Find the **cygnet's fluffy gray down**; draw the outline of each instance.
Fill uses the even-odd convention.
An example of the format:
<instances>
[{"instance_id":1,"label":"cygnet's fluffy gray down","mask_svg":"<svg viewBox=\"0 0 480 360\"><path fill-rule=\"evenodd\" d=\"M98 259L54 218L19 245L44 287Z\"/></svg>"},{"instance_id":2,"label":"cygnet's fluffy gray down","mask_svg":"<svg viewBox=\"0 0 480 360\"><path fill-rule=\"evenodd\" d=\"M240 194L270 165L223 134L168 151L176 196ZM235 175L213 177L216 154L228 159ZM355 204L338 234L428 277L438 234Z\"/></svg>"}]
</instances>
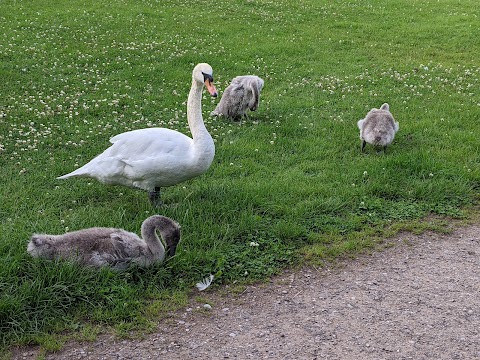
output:
<instances>
[{"instance_id":1,"label":"cygnet's fluffy gray down","mask_svg":"<svg viewBox=\"0 0 480 360\"><path fill-rule=\"evenodd\" d=\"M360 130L361 150L363 153L366 143L368 143L376 147L383 147L384 152L386 151L386 147L393 142L396 133L399 129L399 124L394 119L390 112L388 103L384 103L379 110L375 108L371 109L365 118L358 121L357 125Z\"/></svg>"},{"instance_id":2,"label":"cygnet's fluffy gray down","mask_svg":"<svg viewBox=\"0 0 480 360\"><path fill-rule=\"evenodd\" d=\"M264 80L257 76L251 75L246 75L244 76L238 76L233 79L230 85L226 88L220 101L214 111L212 111L210 115L215 116L224 116L228 118L237 119L245 115L247 109L254 111L258 108L260 95L262 89L264 84Z\"/></svg>"},{"instance_id":3,"label":"cygnet's fluffy gray down","mask_svg":"<svg viewBox=\"0 0 480 360\"><path fill-rule=\"evenodd\" d=\"M98 267L108 266L118 270L125 269L130 264L136 264L140 266L148 266L163 261L166 254L173 256L180 238L180 226L172 219L159 215L152 215L143 222L141 229L142 238L135 234L118 228L106 228L96 227L66 233L62 235L36 234L32 236L26 251L32 256L53 260L60 259L71 260L85 266ZM165 245L158 238L156 231L158 231Z\"/></svg>"}]
</instances>

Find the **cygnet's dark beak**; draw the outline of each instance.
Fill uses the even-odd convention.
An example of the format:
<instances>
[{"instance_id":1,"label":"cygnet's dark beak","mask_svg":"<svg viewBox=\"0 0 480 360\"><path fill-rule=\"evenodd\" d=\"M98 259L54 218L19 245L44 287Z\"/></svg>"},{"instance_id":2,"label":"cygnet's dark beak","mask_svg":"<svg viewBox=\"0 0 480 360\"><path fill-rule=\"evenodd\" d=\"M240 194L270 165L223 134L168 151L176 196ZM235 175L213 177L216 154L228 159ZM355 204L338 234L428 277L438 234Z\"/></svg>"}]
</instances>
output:
<instances>
[{"instance_id":1,"label":"cygnet's dark beak","mask_svg":"<svg viewBox=\"0 0 480 360\"><path fill-rule=\"evenodd\" d=\"M178 227L174 232L172 236L167 238L166 240L167 250L167 256L171 257L175 255L177 246L180 241L180 228Z\"/></svg>"}]
</instances>

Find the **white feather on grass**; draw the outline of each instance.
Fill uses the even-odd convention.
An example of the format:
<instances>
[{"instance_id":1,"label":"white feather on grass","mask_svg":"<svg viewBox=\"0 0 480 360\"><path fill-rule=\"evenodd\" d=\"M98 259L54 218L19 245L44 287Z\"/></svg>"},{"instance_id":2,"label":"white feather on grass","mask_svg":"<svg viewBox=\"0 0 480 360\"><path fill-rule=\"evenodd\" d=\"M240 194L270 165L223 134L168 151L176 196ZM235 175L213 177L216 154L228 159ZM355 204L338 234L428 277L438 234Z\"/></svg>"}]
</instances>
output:
<instances>
[{"instance_id":1,"label":"white feather on grass","mask_svg":"<svg viewBox=\"0 0 480 360\"><path fill-rule=\"evenodd\" d=\"M205 278L200 282L197 283L196 286L199 291L203 291L204 290L210 286L214 278L214 275L211 274Z\"/></svg>"}]
</instances>

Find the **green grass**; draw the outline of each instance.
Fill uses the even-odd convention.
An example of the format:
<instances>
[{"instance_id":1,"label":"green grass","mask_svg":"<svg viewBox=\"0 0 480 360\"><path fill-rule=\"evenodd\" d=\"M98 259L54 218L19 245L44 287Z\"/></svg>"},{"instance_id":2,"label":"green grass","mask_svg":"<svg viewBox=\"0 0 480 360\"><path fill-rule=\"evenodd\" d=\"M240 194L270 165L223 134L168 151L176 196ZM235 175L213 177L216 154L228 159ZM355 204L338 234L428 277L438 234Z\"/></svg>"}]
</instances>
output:
<instances>
[{"instance_id":1,"label":"green grass","mask_svg":"<svg viewBox=\"0 0 480 360\"><path fill-rule=\"evenodd\" d=\"M59 347L65 334L81 337L108 325L124 336L136 329L149 330L152 320L185 303L196 282L211 273L216 274L214 285L263 279L288 266L329 259L363 250L397 229L413 229L427 216L463 217L479 201L479 162L480 104L478 55L480 51L477 1L344 1L309 0L303 1L152 1L18 1L0 1L0 348L6 349L15 344L42 344L46 350ZM219 99L203 98L205 123L216 140L216 157L208 173L198 178L163 190L164 207L157 212L175 219L182 225L182 240L176 257L150 269L133 269L121 273L83 269L67 263L32 260L24 250L32 232L58 233L94 226L121 227L138 233L143 219L157 211L151 208L144 192L129 188L106 186L90 179L55 180L57 176L74 170L107 147L109 137L127 130L159 125L188 133L185 105L193 67L197 62L210 62L220 94L235 75L254 74L266 79L259 110L240 124L207 117ZM377 154L370 148L362 155L356 122L372 107L378 107L386 101L401 128L387 154Z\"/></svg>"}]
</instances>

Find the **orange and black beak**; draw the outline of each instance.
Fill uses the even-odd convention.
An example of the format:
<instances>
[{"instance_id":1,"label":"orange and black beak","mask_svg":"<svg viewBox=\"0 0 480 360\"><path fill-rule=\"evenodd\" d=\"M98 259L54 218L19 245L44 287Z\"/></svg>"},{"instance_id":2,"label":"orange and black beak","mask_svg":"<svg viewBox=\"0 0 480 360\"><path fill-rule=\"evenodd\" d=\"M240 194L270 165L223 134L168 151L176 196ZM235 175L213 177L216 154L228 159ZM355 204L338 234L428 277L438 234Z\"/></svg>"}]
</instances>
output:
<instances>
[{"instance_id":1,"label":"orange and black beak","mask_svg":"<svg viewBox=\"0 0 480 360\"><path fill-rule=\"evenodd\" d=\"M214 85L213 84L213 77L210 75L202 72L202 73L204 77L204 81L205 85L211 96L216 97L218 96L217 91Z\"/></svg>"}]
</instances>

